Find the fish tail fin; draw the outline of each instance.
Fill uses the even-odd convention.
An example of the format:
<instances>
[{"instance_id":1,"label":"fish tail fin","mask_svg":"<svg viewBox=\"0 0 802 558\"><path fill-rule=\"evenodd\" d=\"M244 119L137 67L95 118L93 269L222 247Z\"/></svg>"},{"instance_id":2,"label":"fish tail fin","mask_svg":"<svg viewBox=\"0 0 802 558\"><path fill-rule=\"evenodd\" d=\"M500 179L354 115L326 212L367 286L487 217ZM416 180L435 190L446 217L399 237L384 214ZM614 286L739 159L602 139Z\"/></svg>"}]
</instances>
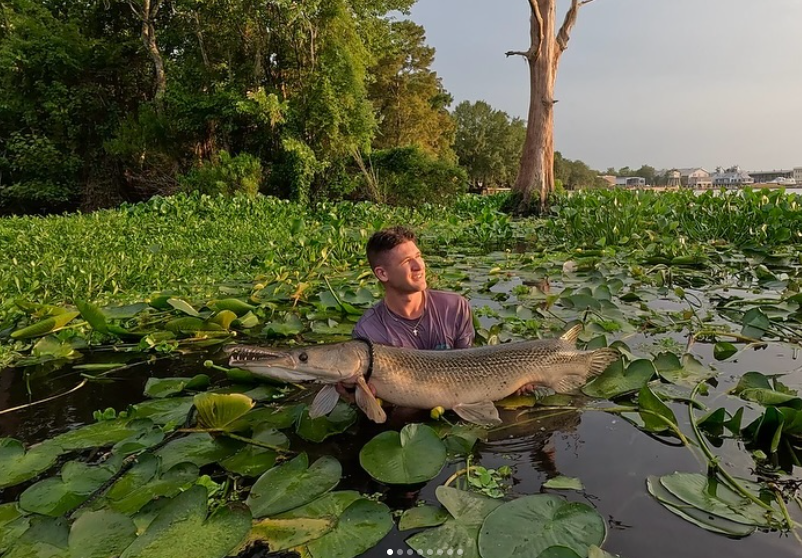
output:
<instances>
[{"instance_id":1,"label":"fish tail fin","mask_svg":"<svg viewBox=\"0 0 802 558\"><path fill-rule=\"evenodd\" d=\"M577 340L579 335L583 329L583 324L577 324L561 335L560 339L569 343L575 344Z\"/></svg>"},{"instance_id":2,"label":"fish tail fin","mask_svg":"<svg viewBox=\"0 0 802 558\"><path fill-rule=\"evenodd\" d=\"M588 377L591 378L597 376L603 372L614 362L620 358L620 353L616 350L612 348L604 348L593 351L590 358L589 371Z\"/></svg>"}]
</instances>

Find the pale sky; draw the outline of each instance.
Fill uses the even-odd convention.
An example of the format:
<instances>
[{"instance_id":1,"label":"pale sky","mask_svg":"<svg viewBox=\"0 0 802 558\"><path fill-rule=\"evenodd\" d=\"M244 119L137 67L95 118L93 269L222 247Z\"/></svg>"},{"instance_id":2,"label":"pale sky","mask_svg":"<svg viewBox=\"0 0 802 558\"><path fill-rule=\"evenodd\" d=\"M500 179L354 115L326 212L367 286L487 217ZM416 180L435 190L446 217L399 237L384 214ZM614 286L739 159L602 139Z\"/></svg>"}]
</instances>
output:
<instances>
[{"instance_id":1,"label":"pale sky","mask_svg":"<svg viewBox=\"0 0 802 558\"><path fill-rule=\"evenodd\" d=\"M582 8L568 48L561 61L556 86L555 145L566 157L583 160L595 169L650 164L658 168L706 167L739 165L747 171L802 167L802 0L596 0ZM528 70L522 57L504 57L505 51L528 49L529 11L528 0L418 0L410 18L426 28L428 44L437 50L434 67L457 102L483 100L513 116L526 117L529 96ZM560 24L569 0L557 0Z\"/></svg>"}]
</instances>

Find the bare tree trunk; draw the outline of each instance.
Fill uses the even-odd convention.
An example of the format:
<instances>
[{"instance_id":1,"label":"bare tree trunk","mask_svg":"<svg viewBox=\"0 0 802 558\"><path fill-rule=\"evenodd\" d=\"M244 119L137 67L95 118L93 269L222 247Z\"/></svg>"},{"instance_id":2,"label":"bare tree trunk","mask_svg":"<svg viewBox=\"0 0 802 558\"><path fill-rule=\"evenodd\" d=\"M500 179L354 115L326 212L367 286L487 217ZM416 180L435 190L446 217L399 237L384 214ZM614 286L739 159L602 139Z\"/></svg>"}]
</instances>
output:
<instances>
[{"instance_id":1,"label":"bare tree trunk","mask_svg":"<svg viewBox=\"0 0 802 558\"><path fill-rule=\"evenodd\" d=\"M531 12L530 25L531 46L526 52L508 51L506 56L521 55L527 60L530 76L530 101L527 122L527 130L518 175L513 189L518 201L515 213L529 214L534 196L538 196L540 212L547 210L549 194L554 191L554 141L553 137L554 119L554 90L560 57L567 47L571 31L576 22L579 8L593 0L573 0L560 31L556 30L556 0L529 0Z\"/></svg>"},{"instance_id":2,"label":"bare tree trunk","mask_svg":"<svg viewBox=\"0 0 802 558\"><path fill-rule=\"evenodd\" d=\"M158 103L164 96L166 88L166 78L163 59L157 45L155 27L154 22L163 0L143 0L141 5L133 0L127 0L131 9L141 22L141 37L144 45L153 62L154 68L154 98Z\"/></svg>"}]
</instances>

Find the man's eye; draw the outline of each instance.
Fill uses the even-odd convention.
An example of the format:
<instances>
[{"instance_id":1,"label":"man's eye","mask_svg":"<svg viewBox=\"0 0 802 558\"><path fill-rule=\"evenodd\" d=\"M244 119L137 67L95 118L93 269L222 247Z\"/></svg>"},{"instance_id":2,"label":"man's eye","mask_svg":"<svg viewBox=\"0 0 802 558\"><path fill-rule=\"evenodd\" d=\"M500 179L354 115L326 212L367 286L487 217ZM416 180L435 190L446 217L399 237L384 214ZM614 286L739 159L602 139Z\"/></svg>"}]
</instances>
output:
<instances>
[{"instance_id":1,"label":"man's eye","mask_svg":"<svg viewBox=\"0 0 802 558\"><path fill-rule=\"evenodd\" d=\"M308 356L307 353L301 353L299 356L299 360L302 362L306 362L308 360Z\"/></svg>"}]
</instances>

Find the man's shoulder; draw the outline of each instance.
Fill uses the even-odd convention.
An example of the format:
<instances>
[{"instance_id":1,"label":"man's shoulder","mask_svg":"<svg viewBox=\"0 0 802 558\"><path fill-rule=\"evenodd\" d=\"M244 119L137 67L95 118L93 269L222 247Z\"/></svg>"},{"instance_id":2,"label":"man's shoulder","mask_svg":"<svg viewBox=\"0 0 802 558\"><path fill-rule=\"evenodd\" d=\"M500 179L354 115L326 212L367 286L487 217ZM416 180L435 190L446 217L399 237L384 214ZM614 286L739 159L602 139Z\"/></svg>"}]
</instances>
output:
<instances>
[{"instance_id":1,"label":"man's shoulder","mask_svg":"<svg viewBox=\"0 0 802 558\"><path fill-rule=\"evenodd\" d=\"M438 305L451 306L469 305L469 304L466 298L456 292L432 290L430 289L427 294L432 302Z\"/></svg>"}]
</instances>

